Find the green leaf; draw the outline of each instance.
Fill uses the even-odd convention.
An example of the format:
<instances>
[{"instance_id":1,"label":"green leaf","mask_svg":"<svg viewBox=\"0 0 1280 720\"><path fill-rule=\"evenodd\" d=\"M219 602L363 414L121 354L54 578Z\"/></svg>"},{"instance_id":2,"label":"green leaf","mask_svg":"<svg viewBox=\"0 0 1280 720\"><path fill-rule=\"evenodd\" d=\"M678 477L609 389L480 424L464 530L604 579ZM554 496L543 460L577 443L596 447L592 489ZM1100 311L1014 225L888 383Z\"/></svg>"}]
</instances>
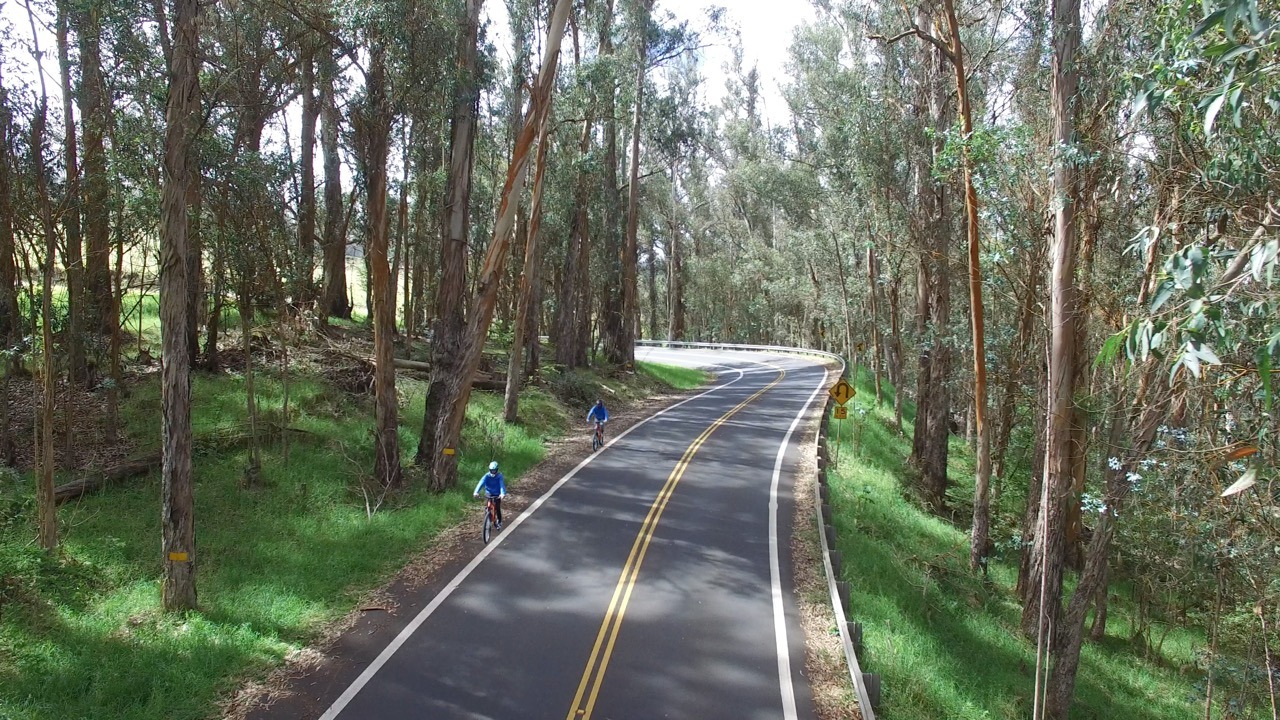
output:
<instances>
[{"instance_id":1,"label":"green leaf","mask_svg":"<svg viewBox=\"0 0 1280 720\"><path fill-rule=\"evenodd\" d=\"M1252 466L1234 483L1221 493L1221 497L1229 497L1240 493L1256 484L1257 474L1257 466Z\"/></svg>"},{"instance_id":2,"label":"green leaf","mask_svg":"<svg viewBox=\"0 0 1280 720\"><path fill-rule=\"evenodd\" d=\"M1200 359L1197 353L1188 346L1187 350L1183 354L1182 362L1192 374L1195 378L1199 379L1201 375Z\"/></svg>"},{"instance_id":3,"label":"green leaf","mask_svg":"<svg viewBox=\"0 0 1280 720\"><path fill-rule=\"evenodd\" d=\"M1195 28L1188 39L1193 40L1200 36L1216 25L1220 24L1226 12L1226 8L1221 8L1211 13L1200 21Z\"/></svg>"},{"instance_id":4,"label":"green leaf","mask_svg":"<svg viewBox=\"0 0 1280 720\"><path fill-rule=\"evenodd\" d=\"M1272 408L1273 400L1273 392L1271 380L1271 353L1268 347L1264 346L1259 348L1256 355L1258 366L1258 370L1263 389L1264 399L1264 408L1266 412L1270 413Z\"/></svg>"},{"instance_id":5,"label":"green leaf","mask_svg":"<svg viewBox=\"0 0 1280 720\"><path fill-rule=\"evenodd\" d=\"M1172 295L1176 288L1176 284L1173 280L1165 279L1159 286L1155 297L1152 301L1150 307L1150 313L1156 313L1165 304Z\"/></svg>"},{"instance_id":6,"label":"green leaf","mask_svg":"<svg viewBox=\"0 0 1280 720\"><path fill-rule=\"evenodd\" d=\"M1227 94L1223 92L1213 99L1206 112L1204 123L1204 128L1206 137L1211 137L1213 133L1213 129L1217 116L1221 110L1223 105L1227 98Z\"/></svg>"},{"instance_id":7,"label":"green leaf","mask_svg":"<svg viewBox=\"0 0 1280 720\"><path fill-rule=\"evenodd\" d=\"M1202 343L1196 351L1197 359L1208 365L1221 365L1221 361L1218 355L1212 349L1209 345Z\"/></svg>"},{"instance_id":8,"label":"green leaf","mask_svg":"<svg viewBox=\"0 0 1280 720\"><path fill-rule=\"evenodd\" d=\"M1094 365L1095 369L1101 366L1110 364L1114 362L1119 353L1120 349L1124 346L1128 333L1125 329L1107 337L1095 360Z\"/></svg>"}]
</instances>

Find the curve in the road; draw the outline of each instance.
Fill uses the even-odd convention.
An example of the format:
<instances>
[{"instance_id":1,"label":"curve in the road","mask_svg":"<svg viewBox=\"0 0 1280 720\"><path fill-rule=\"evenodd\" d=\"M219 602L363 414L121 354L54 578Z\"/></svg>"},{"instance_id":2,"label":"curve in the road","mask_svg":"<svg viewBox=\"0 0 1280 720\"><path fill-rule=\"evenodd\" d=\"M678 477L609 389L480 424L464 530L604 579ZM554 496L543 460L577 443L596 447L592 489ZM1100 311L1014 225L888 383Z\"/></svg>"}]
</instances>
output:
<instances>
[{"instance_id":1,"label":"curve in the road","mask_svg":"<svg viewBox=\"0 0 1280 720\"><path fill-rule=\"evenodd\" d=\"M826 367L793 358L741 354L646 350L649 358L689 365L718 366L737 376L631 426L563 477L474 558L342 690L320 718L560 718L571 699L568 720L602 717L793 718L813 716L803 674L803 644L789 591L790 556L781 557L791 520L789 458L795 463L794 434L829 376Z\"/></svg>"}]
</instances>

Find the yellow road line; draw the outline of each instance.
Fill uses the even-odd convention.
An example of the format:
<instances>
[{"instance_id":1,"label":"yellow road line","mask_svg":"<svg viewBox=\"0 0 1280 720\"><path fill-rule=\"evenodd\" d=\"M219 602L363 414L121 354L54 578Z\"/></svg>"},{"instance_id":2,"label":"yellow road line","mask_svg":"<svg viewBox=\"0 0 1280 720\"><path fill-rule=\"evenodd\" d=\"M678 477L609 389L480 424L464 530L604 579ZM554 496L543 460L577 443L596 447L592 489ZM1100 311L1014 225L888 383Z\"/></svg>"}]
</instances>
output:
<instances>
[{"instance_id":1,"label":"yellow road line","mask_svg":"<svg viewBox=\"0 0 1280 720\"><path fill-rule=\"evenodd\" d=\"M776 379L723 415L709 426L691 443L677 463L649 510L629 554L605 615L566 720L589 720L593 711L606 669L612 654L623 618L638 577L639 570L659 521L669 500L693 457L713 432L730 418L784 379L787 373L782 367L771 366L780 373Z\"/></svg>"}]
</instances>

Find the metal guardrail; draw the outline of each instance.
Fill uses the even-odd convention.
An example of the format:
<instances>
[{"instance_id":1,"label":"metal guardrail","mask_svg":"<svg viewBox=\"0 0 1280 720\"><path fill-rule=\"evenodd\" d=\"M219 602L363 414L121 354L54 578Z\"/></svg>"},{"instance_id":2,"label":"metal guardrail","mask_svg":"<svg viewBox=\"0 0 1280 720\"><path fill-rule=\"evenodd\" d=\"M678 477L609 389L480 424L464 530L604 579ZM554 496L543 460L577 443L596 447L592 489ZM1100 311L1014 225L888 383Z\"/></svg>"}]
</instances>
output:
<instances>
[{"instance_id":1,"label":"metal guardrail","mask_svg":"<svg viewBox=\"0 0 1280 720\"><path fill-rule=\"evenodd\" d=\"M880 688L880 675L862 672L857 655L857 646L861 645L862 628L860 623L850 623L850 588L847 581L837 580L843 558L835 548L836 538L835 528L829 521L832 516L829 487L827 481L827 430L834 401L829 395L824 404L817 441L818 469L818 481L815 486L816 516L830 600L836 619L851 679L854 686L863 720L875 720L875 706L879 704ZM843 377L847 367L843 357L824 351L781 346L641 340L635 344L644 347L661 347L745 351L756 351L824 357L840 363L840 372L836 377Z\"/></svg>"}]
</instances>

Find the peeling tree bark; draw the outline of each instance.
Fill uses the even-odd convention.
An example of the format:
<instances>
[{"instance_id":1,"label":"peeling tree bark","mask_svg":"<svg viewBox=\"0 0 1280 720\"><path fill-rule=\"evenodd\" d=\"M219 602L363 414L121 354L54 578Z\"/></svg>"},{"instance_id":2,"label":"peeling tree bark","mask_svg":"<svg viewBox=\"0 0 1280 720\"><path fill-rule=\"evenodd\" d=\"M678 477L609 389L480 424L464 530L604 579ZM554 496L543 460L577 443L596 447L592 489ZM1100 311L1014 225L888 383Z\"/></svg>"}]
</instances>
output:
<instances>
[{"instance_id":1,"label":"peeling tree bark","mask_svg":"<svg viewBox=\"0 0 1280 720\"><path fill-rule=\"evenodd\" d=\"M535 301L536 287L539 282L539 248L543 189L549 140L550 119L549 112L542 119L538 137L535 178L533 186L523 268L520 279L518 303L504 395L504 420L511 424L517 420L520 387L524 377L524 354L526 341L536 345L538 341L537 335L529 336L530 320L538 311Z\"/></svg>"},{"instance_id":2,"label":"peeling tree bark","mask_svg":"<svg viewBox=\"0 0 1280 720\"><path fill-rule=\"evenodd\" d=\"M320 62L321 86L321 139L325 182L324 268L324 286L320 314L324 318L333 317L350 319L352 307L348 296L346 276L346 225L341 178L341 160L339 152L339 126L341 119L336 103L335 78L337 66L333 59L326 55Z\"/></svg>"},{"instance_id":3,"label":"peeling tree bark","mask_svg":"<svg viewBox=\"0 0 1280 720\"><path fill-rule=\"evenodd\" d=\"M187 302L187 191L191 173L197 169L187 166L200 104L198 45L199 0L175 0L173 51L170 65L164 165L165 180L162 198L162 226L160 307L163 356L162 381L162 497L163 607L170 611L195 609L197 602L195 578L196 566L193 498L190 372Z\"/></svg>"},{"instance_id":4,"label":"peeling tree bark","mask_svg":"<svg viewBox=\"0 0 1280 720\"><path fill-rule=\"evenodd\" d=\"M294 291L294 303L308 302L314 294L313 281L316 234L316 185L314 167L316 125L320 114L320 103L315 92L314 58L310 54L302 61L302 114L301 121L300 190L301 194L298 205L299 259L296 271L296 283Z\"/></svg>"},{"instance_id":5,"label":"peeling tree bark","mask_svg":"<svg viewBox=\"0 0 1280 720\"><path fill-rule=\"evenodd\" d=\"M398 487L402 482L398 429L398 404L395 381L393 339L395 332L395 312L388 256L389 244L387 214L387 162L393 116L386 90L386 47L381 38L374 38L369 49L365 104L360 114L358 135L364 139L367 220L368 224L367 244L371 281L375 366L375 413L376 417L374 478L384 487Z\"/></svg>"},{"instance_id":6,"label":"peeling tree bark","mask_svg":"<svg viewBox=\"0 0 1280 720\"><path fill-rule=\"evenodd\" d=\"M451 485L440 484L435 477L434 469L438 456L457 451L453 444L439 445L441 423L448 415L461 367L463 334L466 328L465 299L472 161L479 96L477 54L481 0L469 0L459 36L457 82L454 98L446 200L446 216L440 261L441 272L436 295L436 318L432 348L432 375L425 401L423 425L414 464L433 467L432 489L442 491Z\"/></svg>"},{"instance_id":7,"label":"peeling tree bark","mask_svg":"<svg viewBox=\"0 0 1280 720\"><path fill-rule=\"evenodd\" d=\"M561 42L572 0L557 0L551 15L542 64L530 100L530 109L526 115L508 170L493 234L477 283L477 292L471 303L458 371L454 376L444 379L442 406L446 408L435 428L434 446L442 451L436 453L432 465L432 488L439 490L453 486L457 479L457 445L473 381L492 319L499 283L510 246L518 199L523 191L529 163L529 152L539 128L549 113Z\"/></svg>"},{"instance_id":8,"label":"peeling tree bark","mask_svg":"<svg viewBox=\"0 0 1280 720\"><path fill-rule=\"evenodd\" d=\"M33 54L36 62L40 91L39 102L31 122L30 135L37 199L45 248L44 266L42 274L42 308L41 312L42 342L41 374L43 394L37 434L36 450L39 466L36 474L36 492L38 519L38 541L43 549L50 552L58 546L57 515L54 488L54 421L55 387L53 355L52 312L52 278L54 271L57 242L53 208L48 189L48 169L44 154L44 146L48 109L48 99L34 14L27 0L26 9L31 29Z\"/></svg>"}]
</instances>

